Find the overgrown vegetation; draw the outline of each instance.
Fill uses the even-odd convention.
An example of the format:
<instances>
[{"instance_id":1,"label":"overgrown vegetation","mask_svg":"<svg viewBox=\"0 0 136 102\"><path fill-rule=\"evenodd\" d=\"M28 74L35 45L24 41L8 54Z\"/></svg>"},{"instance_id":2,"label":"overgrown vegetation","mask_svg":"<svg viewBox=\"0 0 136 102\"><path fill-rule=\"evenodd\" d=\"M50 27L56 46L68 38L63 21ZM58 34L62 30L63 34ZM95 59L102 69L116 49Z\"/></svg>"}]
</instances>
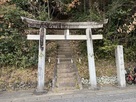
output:
<instances>
[{"instance_id":1,"label":"overgrown vegetation","mask_svg":"<svg viewBox=\"0 0 136 102\"><path fill-rule=\"evenodd\" d=\"M134 53L136 47L134 40L136 36L135 35L135 24L134 24L136 16L135 15L136 11L135 10L136 6L135 5L135 1L133 0L127 1L129 0L112 0L114 1L110 4L109 4L106 12L106 16L109 20L107 27L105 27L104 43L104 47L100 48L100 50L102 50L104 52L110 48L112 49L117 45L123 45L124 48L125 60L130 61L134 60L135 62L136 54L136 53ZM108 53L112 52L109 49ZM111 54L112 56L114 55L112 54Z\"/></svg>"},{"instance_id":2,"label":"overgrown vegetation","mask_svg":"<svg viewBox=\"0 0 136 102\"><path fill-rule=\"evenodd\" d=\"M35 65L35 62L37 62L37 46L34 46L38 44L35 42L30 42L29 44L26 38L26 35L24 34L26 27L21 21L20 16L28 16L29 14L28 12L24 12L21 8L17 7L14 5L9 4L5 4L5 5L0 6L1 19L0 26L1 26L0 33L0 65L3 66L9 66L24 67L22 68L28 67L32 65Z\"/></svg>"},{"instance_id":3,"label":"overgrown vegetation","mask_svg":"<svg viewBox=\"0 0 136 102\"><path fill-rule=\"evenodd\" d=\"M97 58L112 58L114 55L114 50L116 46L120 44L124 46L125 58L125 60L129 60L127 61L134 60L135 62L136 55L135 50L136 52L136 45L135 41L136 37L135 33L136 19L136 6L135 0L100 0L101 1L93 0L39 0L7 0L9 1L5 3L1 3L0 10L0 66L15 66L19 68L24 68L28 67L33 66L38 63L37 62L37 51L38 47L37 42L33 41L27 41L26 38L27 30L33 31L30 29L28 29L26 25L21 21L20 16L23 16L35 19L44 20L48 21L51 20L61 20L63 19L73 21L101 21L106 18L109 20L108 24L102 29L96 30L98 29L93 29L93 33L102 33L104 37L104 39L100 41L94 41L95 49L95 54ZM83 55L86 55L86 42L80 42L79 46Z\"/></svg>"},{"instance_id":4,"label":"overgrown vegetation","mask_svg":"<svg viewBox=\"0 0 136 102\"><path fill-rule=\"evenodd\" d=\"M13 66L19 68L24 68L33 66L37 65L38 55L38 42L34 41L27 41L26 36L27 33L30 33L27 31L33 31L30 29L28 29L26 25L22 22L20 17L23 16L38 19L43 20L48 19L47 14L45 11L45 8L42 6L38 5L38 7L32 3L27 0L12 0L9 2L5 3L0 6L0 56L0 66ZM32 7L34 8L31 8Z\"/></svg>"},{"instance_id":5,"label":"overgrown vegetation","mask_svg":"<svg viewBox=\"0 0 136 102\"><path fill-rule=\"evenodd\" d=\"M136 45L135 41L136 37L135 33L136 29L135 30L136 24L136 8L135 4L136 4L134 0L107 0L103 1L101 0L99 1L91 0L94 1L91 6L90 9L84 10L84 8L80 9L81 8L77 8L75 11L77 12L72 11L74 16L73 15L73 20L76 21L102 21L107 18L108 20L108 24L102 29L97 30L93 30L93 33L103 34L104 38L103 40L98 41L94 41L94 45L95 53L96 58L101 59L106 58L110 59L114 58L114 51L116 46L119 45L123 45L124 49L125 60L128 61L136 61L135 59L136 57L136 53L133 51L136 51ZM80 54L84 54L87 52L86 49L86 42L81 41L79 45L82 53ZM86 5L88 4L84 4L82 5Z\"/></svg>"},{"instance_id":6,"label":"overgrown vegetation","mask_svg":"<svg viewBox=\"0 0 136 102\"><path fill-rule=\"evenodd\" d=\"M136 42L135 44L136 38L136 4L135 0L1 0L0 3L0 89L5 88L19 88L20 85L29 87L29 83L33 83L31 84L35 85L30 87L35 87L36 81L36 68L33 66L37 65L38 55L38 41L28 41L25 36L29 33L38 33L37 29L28 29L27 25L22 22L20 17L23 16L34 19L45 21L57 21L61 20L82 22L83 21L103 21L104 19L108 19L108 23L101 29L94 29L92 33L103 34L103 38L105 39L101 40L94 41L94 49L96 61L96 68L97 76L107 75L112 76L116 74L115 67L115 63L113 60L114 56L114 52L116 45L123 45L124 49L125 61L131 62L126 64L126 66L135 65L135 63L132 65L131 61L136 61ZM88 78L87 57L86 41L80 41L78 42L74 42L76 50L78 57L75 58L82 58L82 62L77 65L79 69L80 75L82 77ZM48 41L46 45L47 45L47 58L46 60L47 62L49 57L55 56L57 47L56 42ZM53 74L53 70L55 62L55 60L53 57L53 62L47 63L46 67L46 72L49 76L47 77L49 83L52 78ZM83 34L85 31L73 31L78 34ZM30 68L28 69L22 70L25 68Z\"/></svg>"}]
</instances>

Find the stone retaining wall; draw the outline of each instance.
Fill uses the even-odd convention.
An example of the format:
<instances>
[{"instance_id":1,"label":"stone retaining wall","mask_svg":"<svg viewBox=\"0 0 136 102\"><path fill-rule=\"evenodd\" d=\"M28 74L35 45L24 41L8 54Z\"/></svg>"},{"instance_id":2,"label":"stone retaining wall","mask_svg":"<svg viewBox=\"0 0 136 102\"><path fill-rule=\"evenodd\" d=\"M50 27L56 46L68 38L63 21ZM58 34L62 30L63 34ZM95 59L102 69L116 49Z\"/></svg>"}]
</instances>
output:
<instances>
[{"instance_id":1,"label":"stone retaining wall","mask_svg":"<svg viewBox=\"0 0 136 102\"><path fill-rule=\"evenodd\" d=\"M106 76L101 76L103 77L97 77L97 83L101 85L113 84L117 84L117 77L115 76L110 77ZM81 80L82 84L86 85L90 84L89 79L81 78Z\"/></svg>"}]
</instances>

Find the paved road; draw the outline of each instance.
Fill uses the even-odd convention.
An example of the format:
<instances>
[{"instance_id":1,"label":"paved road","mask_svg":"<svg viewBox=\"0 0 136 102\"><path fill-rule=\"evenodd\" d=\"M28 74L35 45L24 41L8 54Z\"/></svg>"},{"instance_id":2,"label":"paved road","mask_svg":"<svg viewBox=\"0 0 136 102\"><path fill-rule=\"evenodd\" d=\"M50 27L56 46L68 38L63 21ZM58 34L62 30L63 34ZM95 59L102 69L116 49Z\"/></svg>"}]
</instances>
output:
<instances>
[{"instance_id":1,"label":"paved road","mask_svg":"<svg viewBox=\"0 0 136 102\"><path fill-rule=\"evenodd\" d=\"M65 92L58 93L54 93L50 92L46 94L40 95L34 95L32 92L34 91L22 91L9 93L0 93L0 102L136 102L136 86L132 86L134 87L129 87L122 89L115 87L105 87L99 90L81 90Z\"/></svg>"}]
</instances>

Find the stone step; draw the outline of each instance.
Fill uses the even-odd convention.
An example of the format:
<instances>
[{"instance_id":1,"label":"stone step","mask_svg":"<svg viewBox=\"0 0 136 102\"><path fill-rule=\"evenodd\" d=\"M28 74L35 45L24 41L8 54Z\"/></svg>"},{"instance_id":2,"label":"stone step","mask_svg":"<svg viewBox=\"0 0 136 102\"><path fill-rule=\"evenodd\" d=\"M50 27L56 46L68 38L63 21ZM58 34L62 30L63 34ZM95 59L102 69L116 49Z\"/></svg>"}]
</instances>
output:
<instances>
[{"instance_id":1,"label":"stone step","mask_svg":"<svg viewBox=\"0 0 136 102\"><path fill-rule=\"evenodd\" d=\"M65 89L64 90L76 89L75 88L77 85L76 69L73 67L75 67L73 63L73 61L71 49L69 42L70 41L58 41L58 47L59 45L58 50L58 55L57 55L59 63L57 65L57 80L56 84L58 88L57 89L61 90Z\"/></svg>"},{"instance_id":2,"label":"stone step","mask_svg":"<svg viewBox=\"0 0 136 102\"><path fill-rule=\"evenodd\" d=\"M76 76L76 72L72 72L68 73L65 73L57 74L58 79L59 78L63 78Z\"/></svg>"},{"instance_id":3,"label":"stone step","mask_svg":"<svg viewBox=\"0 0 136 102\"><path fill-rule=\"evenodd\" d=\"M70 82L75 83L76 83L76 76L73 76L69 77L57 77L57 83L72 83Z\"/></svg>"},{"instance_id":4,"label":"stone step","mask_svg":"<svg viewBox=\"0 0 136 102\"><path fill-rule=\"evenodd\" d=\"M72 64L74 63L70 60L59 60L58 65L65 64Z\"/></svg>"},{"instance_id":5,"label":"stone step","mask_svg":"<svg viewBox=\"0 0 136 102\"><path fill-rule=\"evenodd\" d=\"M66 55L57 55L58 58L66 58Z\"/></svg>"},{"instance_id":6,"label":"stone step","mask_svg":"<svg viewBox=\"0 0 136 102\"><path fill-rule=\"evenodd\" d=\"M67 68L69 66L66 64L57 64L57 68L59 69L60 68Z\"/></svg>"},{"instance_id":7,"label":"stone step","mask_svg":"<svg viewBox=\"0 0 136 102\"><path fill-rule=\"evenodd\" d=\"M65 68L59 68L58 70L57 68L57 72L58 74L65 73L75 72L76 70L75 69Z\"/></svg>"},{"instance_id":8,"label":"stone step","mask_svg":"<svg viewBox=\"0 0 136 102\"><path fill-rule=\"evenodd\" d=\"M58 52L58 55L69 55L71 58L71 55L72 57L71 52Z\"/></svg>"},{"instance_id":9,"label":"stone step","mask_svg":"<svg viewBox=\"0 0 136 102\"><path fill-rule=\"evenodd\" d=\"M58 88L53 88L52 91L55 92L63 92L64 90L64 92L72 90L75 90L77 88L73 87L60 87Z\"/></svg>"},{"instance_id":10,"label":"stone step","mask_svg":"<svg viewBox=\"0 0 136 102\"><path fill-rule=\"evenodd\" d=\"M58 58L68 58L73 56L70 54L64 54L66 55L62 54L58 54Z\"/></svg>"},{"instance_id":11,"label":"stone step","mask_svg":"<svg viewBox=\"0 0 136 102\"><path fill-rule=\"evenodd\" d=\"M70 71L68 72L59 72L56 74L58 77L59 78L60 77L61 79L61 76L64 76L62 75L67 76L65 75L63 74L68 74L70 76L71 73L76 73L76 71ZM72 76L72 75L71 74L71 76Z\"/></svg>"},{"instance_id":12,"label":"stone step","mask_svg":"<svg viewBox=\"0 0 136 102\"><path fill-rule=\"evenodd\" d=\"M68 49L62 50L64 49L58 49L58 53L71 53L71 50L66 50Z\"/></svg>"},{"instance_id":13,"label":"stone step","mask_svg":"<svg viewBox=\"0 0 136 102\"><path fill-rule=\"evenodd\" d=\"M58 52L71 52L71 49L58 49Z\"/></svg>"},{"instance_id":14,"label":"stone step","mask_svg":"<svg viewBox=\"0 0 136 102\"><path fill-rule=\"evenodd\" d=\"M73 63L73 59L71 58L58 58L60 63L63 62L69 62Z\"/></svg>"},{"instance_id":15,"label":"stone step","mask_svg":"<svg viewBox=\"0 0 136 102\"><path fill-rule=\"evenodd\" d=\"M74 64L72 63L61 63L57 65L58 70L59 69L64 69L62 68L66 69L65 68L69 69L73 69L74 68Z\"/></svg>"},{"instance_id":16,"label":"stone step","mask_svg":"<svg viewBox=\"0 0 136 102\"><path fill-rule=\"evenodd\" d=\"M59 87L76 87L76 83L73 82L73 83L66 82L68 83L64 82L66 83L60 83L56 85Z\"/></svg>"},{"instance_id":17,"label":"stone step","mask_svg":"<svg viewBox=\"0 0 136 102\"><path fill-rule=\"evenodd\" d=\"M73 64L73 62L69 61L60 61L62 62L58 63L58 65L61 64Z\"/></svg>"},{"instance_id":18,"label":"stone step","mask_svg":"<svg viewBox=\"0 0 136 102\"><path fill-rule=\"evenodd\" d=\"M67 82L76 81L76 76L73 76L69 77L64 77L66 78L62 77L57 77L57 81L60 82Z\"/></svg>"},{"instance_id":19,"label":"stone step","mask_svg":"<svg viewBox=\"0 0 136 102\"><path fill-rule=\"evenodd\" d=\"M59 87L75 87L76 85L76 79L74 78L58 78L57 80L57 84L55 84Z\"/></svg>"},{"instance_id":20,"label":"stone step","mask_svg":"<svg viewBox=\"0 0 136 102\"><path fill-rule=\"evenodd\" d=\"M72 54L67 52L58 52L58 55L59 57L58 58L62 58L63 59L65 58L66 59L72 58ZM61 55L63 56L61 57ZM69 56L68 55L69 55ZM68 56L68 57L67 57Z\"/></svg>"},{"instance_id":21,"label":"stone step","mask_svg":"<svg viewBox=\"0 0 136 102\"><path fill-rule=\"evenodd\" d=\"M59 45L58 50L61 49L71 49L71 47L67 46L62 46L60 47Z\"/></svg>"},{"instance_id":22,"label":"stone step","mask_svg":"<svg viewBox=\"0 0 136 102\"><path fill-rule=\"evenodd\" d=\"M57 65L57 68L60 69L66 68L71 69L72 68L73 70L74 64L72 63L61 63Z\"/></svg>"}]
</instances>

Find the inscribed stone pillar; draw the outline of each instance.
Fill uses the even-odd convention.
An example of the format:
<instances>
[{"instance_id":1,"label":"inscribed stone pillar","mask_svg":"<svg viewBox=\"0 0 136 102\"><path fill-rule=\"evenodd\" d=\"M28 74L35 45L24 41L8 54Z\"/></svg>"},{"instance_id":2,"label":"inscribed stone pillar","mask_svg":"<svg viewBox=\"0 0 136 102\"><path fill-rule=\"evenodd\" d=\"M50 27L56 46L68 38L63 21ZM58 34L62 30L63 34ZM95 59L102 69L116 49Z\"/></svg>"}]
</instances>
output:
<instances>
[{"instance_id":1,"label":"inscribed stone pillar","mask_svg":"<svg viewBox=\"0 0 136 102\"><path fill-rule=\"evenodd\" d=\"M116 61L117 73L117 77L118 85L121 87L126 87L125 73L124 61L123 50L123 46L122 45L118 45L115 51Z\"/></svg>"}]
</instances>

